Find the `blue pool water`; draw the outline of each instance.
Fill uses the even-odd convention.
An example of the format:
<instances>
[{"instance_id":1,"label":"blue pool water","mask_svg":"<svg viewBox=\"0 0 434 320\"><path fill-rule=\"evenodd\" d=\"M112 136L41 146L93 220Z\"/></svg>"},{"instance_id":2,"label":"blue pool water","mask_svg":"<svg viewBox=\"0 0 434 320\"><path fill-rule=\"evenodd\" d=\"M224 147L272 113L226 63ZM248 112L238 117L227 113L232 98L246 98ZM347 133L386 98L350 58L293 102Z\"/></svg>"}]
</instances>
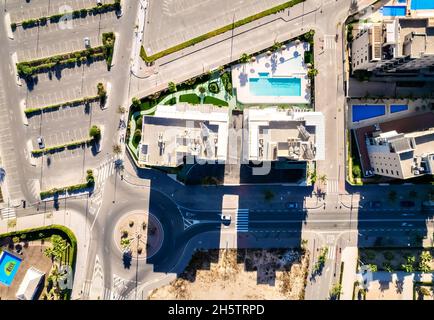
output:
<instances>
[{"instance_id":1,"label":"blue pool water","mask_svg":"<svg viewBox=\"0 0 434 320\"><path fill-rule=\"evenodd\" d=\"M405 16L406 14L406 6L384 6L382 9L383 16Z\"/></svg>"},{"instance_id":2,"label":"blue pool water","mask_svg":"<svg viewBox=\"0 0 434 320\"><path fill-rule=\"evenodd\" d=\"M257 96L301 96L301 78L249 78L250 90L250 94Z\"/></svg>"},{"instance_id":3,"label":"blue pool water","mask_svg":"<svg viewBox=\"0 0 434 320\"><path fill-rule=\"evenodd\" d=\"M407 2L407 0L398 0L397 2L401 4L406 4Z\"/></svg>"},{"instance_id":4,"label":"blue pool water","mask_svg":"<svg viewBox=\"0 0 434 320\"><path fill-rule=\"evenodd\" d=\"M385 105L353 105L352 108L352 121L355 122L380 116L385 115Z\"/></svg>"},{"instance_id":5,"label":"blue pool water","mask_svg":"<svg viewBox=\"0 0 434 320\"><path fill-rule=\"evenodd\" d=\"M259 77L268 77L269 76L269 72L258 72Z\"/></svg>"},{"instance_id":6,"label":"blue pool water","mask_svg":"<svg viewBox=\"0 0 434 320\"><path fill-rule=\"evenodd\" d=\"M434 9L434 0L411 0L411 10L425 10Z\"/></svg>"},{"instance_id":7,"label":"blue pool water","mask_svg":"<svg viewBox=\"0 0 434 320\"><path fill-rule=\"evenodd\" d=\"M21 259L5 251L3 251L0 255L0 283L7 286L10 286L20 265L21 261Z\"/></svg>"},{"instance_id":8,"label":"blue pool water","mask_svg":"<svg viewBox=\"0 0 434 320\"><path fill-rule=\"evenodd\" d=\"M392 113L404 111L408 110L408 105L390 105L390 112Z\"/></svg>"}]
</instances>

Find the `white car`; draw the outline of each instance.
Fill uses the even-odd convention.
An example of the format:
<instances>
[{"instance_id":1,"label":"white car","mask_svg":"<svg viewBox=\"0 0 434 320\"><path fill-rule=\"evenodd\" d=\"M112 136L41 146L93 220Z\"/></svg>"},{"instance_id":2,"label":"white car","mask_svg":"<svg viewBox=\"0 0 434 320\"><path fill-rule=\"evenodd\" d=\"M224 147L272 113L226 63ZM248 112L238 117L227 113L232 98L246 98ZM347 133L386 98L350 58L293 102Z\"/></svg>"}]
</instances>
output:
<instances>
[{"instance_id":1,"label":"white car","mask_svg":"<svg viewBox=\"0 0 434 320\"><path fill-rule=\"evenodd\" d=\"M37 138L37 142L40 149L44 149L45 147L44 141L42 136L40 136Z\"/></svg>"},{"instance_id":2,"label":"white car","mask_svg":"<svg viewBox=\"0 0 434 320\"><path fill-rule=\"evenodd\" d=\"M85 37L84 40L84 44L86 48L89 48L90 46L90 41L89 37Z\"/></svg>"}]
</instances>

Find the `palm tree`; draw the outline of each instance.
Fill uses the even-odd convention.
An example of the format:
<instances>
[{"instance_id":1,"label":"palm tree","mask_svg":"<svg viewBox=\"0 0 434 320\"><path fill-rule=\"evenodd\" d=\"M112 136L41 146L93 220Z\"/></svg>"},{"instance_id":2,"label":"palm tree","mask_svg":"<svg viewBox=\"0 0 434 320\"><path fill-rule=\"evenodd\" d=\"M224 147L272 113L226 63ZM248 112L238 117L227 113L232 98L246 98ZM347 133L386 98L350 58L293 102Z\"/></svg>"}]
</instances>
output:
<instances>
[{"instance_id":1,"label":"palm tree","mask_svg":"<svg viewBox=\"0 0 434 320\"><path fill-rule=\"evenodd\" d=\"M319 179L322 184L325 184L327 180L327 176L324 174L320 176Z\"/></svg>"},{"instance_id":2,"label":"palm tree","mask_svg":"<svg viewBox=\"0 0 434 320\"><path fill-rule=\"evenodd\" d=\"M169 82L168 84L168 88L169 92L173 93L177 91L177 87L175 83L173 82Z\"/></svg>"},{"instance_id":3,"label":"palm tree","mask_svg":"<svg viewBox=\"0 0 434 320\"><path fill-rule=\"evenodd\" d=\"M117 155L121 153L122 151L122 149L120 145L118 144L114 144L112 148L113 148L113 153L115 153Z\"/></svg>"},{"instance_id":4,"label":"palm tree","mask_svg":"<svg viewBox=\"0 0 434 320\"><path fill-rule=\"evenodd\" d=\"M126 112L126 108L122 106L118 106L117 112L121 114L125 113Z\"/></svg>"},{"instance_id":5,"label":"palm tree","mask_svg":"<svg viewBox=\"0 0 434 320\"><path fill-rule=\"evenodd\" d=\"M248 63L250 60L251 56L249 54L245 53L243 53L240 58L239 61L242 63Z\"/></svg>"}]
</instances>

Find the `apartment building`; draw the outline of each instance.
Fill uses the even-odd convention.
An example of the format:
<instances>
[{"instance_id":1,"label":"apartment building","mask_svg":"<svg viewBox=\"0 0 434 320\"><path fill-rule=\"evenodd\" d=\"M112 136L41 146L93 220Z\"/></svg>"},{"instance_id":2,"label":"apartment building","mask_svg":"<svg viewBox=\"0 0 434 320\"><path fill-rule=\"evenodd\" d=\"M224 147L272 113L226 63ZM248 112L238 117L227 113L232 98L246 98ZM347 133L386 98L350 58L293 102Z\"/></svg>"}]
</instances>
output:
<instances>
[{"instance_id":1,"label":"apartment building","mask_svg":"<svg viewBox=\"0 0 434 320\"><path fill-rule=\"evenodd\" d=\"M407 179L427 174L432 175L434 172L434 128L429 128L431 129L409 133L399 133L395 130L386 132L376 131L366 138L366 143L370 164L375 174L388 177L402 179Z\"/></svg>"}]
</instances>

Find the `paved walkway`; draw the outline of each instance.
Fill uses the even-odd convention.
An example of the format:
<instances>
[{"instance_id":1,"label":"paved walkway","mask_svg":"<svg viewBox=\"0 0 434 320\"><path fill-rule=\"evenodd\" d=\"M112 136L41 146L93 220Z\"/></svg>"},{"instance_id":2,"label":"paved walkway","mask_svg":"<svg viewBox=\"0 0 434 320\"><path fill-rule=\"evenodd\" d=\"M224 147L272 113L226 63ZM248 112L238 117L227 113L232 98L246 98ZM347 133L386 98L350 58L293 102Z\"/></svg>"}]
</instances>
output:
<instances>
[{"instance_id":1,"label":"paved walkway","mask_svg":"<svg viewBox=\"0 0 434 320\"><path fill-rule=\"evenodd\" d=\"M358 247L346 247L342 252L342 257L341 261L344 263L344 268L342 282L342 292L340 300L352 300L353 289L354 283L356 280L356 273L358 253Z\"/></svg>"}]
</instances>

